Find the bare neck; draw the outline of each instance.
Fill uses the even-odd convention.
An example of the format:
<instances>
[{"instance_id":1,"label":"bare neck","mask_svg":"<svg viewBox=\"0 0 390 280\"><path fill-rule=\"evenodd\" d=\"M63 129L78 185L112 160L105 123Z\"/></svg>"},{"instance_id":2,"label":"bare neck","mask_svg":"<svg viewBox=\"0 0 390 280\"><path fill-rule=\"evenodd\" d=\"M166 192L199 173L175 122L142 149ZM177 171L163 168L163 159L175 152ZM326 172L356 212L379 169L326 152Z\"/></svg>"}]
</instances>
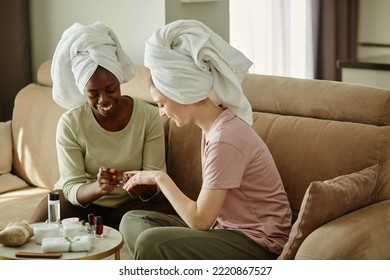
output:
<instances>
[{"instance_id":1,"label":"bare neck","mask_svg":"<svg viewBox=\"0 0 390 280\"><path fill-rule=\"evenodd\" d=\"M223 111L224 110L220 107L216 105L208 98L203 101L197 105L195 118L194 123L198 126L207 134L215 121Z\"/></svg>"}]
</instances>

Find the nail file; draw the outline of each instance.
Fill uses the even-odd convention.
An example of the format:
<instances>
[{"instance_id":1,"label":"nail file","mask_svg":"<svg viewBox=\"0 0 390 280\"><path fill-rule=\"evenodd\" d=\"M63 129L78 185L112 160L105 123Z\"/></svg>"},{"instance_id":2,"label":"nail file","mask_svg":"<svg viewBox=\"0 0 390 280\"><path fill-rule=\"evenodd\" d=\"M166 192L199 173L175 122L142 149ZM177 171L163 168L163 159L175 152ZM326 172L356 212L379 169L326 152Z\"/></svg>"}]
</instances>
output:
<instances>
[{"instance_id":1,"label":"nail file","mask_svg":"<svg viewBox=\"0 0 390 280\"><path fill-rule=\"evenodd\" d=\"M16 252L15 255L16 257L25 258L60 258L62 255L62 253L48 253L30 252Z\"/></svg>"}]
</instances>

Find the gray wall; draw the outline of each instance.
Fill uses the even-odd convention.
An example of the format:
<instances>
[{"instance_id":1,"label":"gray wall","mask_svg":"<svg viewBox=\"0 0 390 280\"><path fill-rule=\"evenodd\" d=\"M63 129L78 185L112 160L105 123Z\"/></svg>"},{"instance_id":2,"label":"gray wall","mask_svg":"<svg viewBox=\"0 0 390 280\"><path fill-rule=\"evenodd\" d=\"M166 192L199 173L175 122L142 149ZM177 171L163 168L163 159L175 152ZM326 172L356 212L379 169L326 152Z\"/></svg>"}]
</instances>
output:
<instances>
[{"instance_id":1,"label":"gray wall","mask_svg":"<svg viewBox=\"0 0 390 280\"><path fill-rule=\"evenodd\" d=\"M134 62L134 63L139 64L143 63L144 43L153 31L165 23L165 0L56 0L30 0L31 27L32 41L32 64L34 76L40 64L44 61L51 58L54 52L56 46L64 30L76 22L84 24L90 24L98 20L112 28L118 37L124 49Z\"/></svg>"},{"instance_id":2,"label":"gray wall","mask_svg":"<svg viewBox=\"0 0 390 280\"><path fill-rule=\"evenodd\" d=\"M195 19L201 21L207 25L228 42L229 42L229 0L225 0L205 2L183 3L179 0L166 0L166 23L168 23L178 19Z\"/></svg>"},{"instance_id":3,"label":"gray wall","mask_svg":"<svg viewBox=\"0 0 390 280\"><path fill-rule=\"evenodd\" d=\"M64 30L76 22L90 24L99 20L112 28L119 38L124 48L135 64L143 64L144 43L155 29L167 23L177 19L200 19L228 42L229 36L229 0L223 0L199 3L181 3L181 0L62 0L29 0L30 8L32 50L31 48L33 78L35 82L37 69L42 62L52 57L56 46Z\"/></svg>"}]
</instances>

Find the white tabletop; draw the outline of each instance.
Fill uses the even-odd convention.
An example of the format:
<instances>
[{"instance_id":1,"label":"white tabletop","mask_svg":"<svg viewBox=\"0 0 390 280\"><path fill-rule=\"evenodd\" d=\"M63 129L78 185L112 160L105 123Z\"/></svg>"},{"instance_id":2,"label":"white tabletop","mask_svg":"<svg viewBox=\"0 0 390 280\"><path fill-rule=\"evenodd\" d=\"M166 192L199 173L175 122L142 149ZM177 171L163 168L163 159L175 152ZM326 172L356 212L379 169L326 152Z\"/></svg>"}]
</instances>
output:
<instances>
[{"instance_id":1,"label":"white tabletop","mask_svg":"<svg viewBox=\"0 0 390 280\"><path fill-rule=\"evenodd\" d=\"M115 254L115 258L119 260L119 252L123 245L123 238L121 233L113 228L104 225L103 232L103 238L96 237L92 234L87 233L86 226L83 227L79 235L89 235L93 238L91 251L87 252L62 252L62 256L58 259L102 259L109 256ZM19 258L15 256L15 252L41 252L41 245L35 243L34 239L33 237L30 241L25 244L18 247L6 247L0 244L0 259L33 259L31 258Z\"/></svg>"}]
</instances>

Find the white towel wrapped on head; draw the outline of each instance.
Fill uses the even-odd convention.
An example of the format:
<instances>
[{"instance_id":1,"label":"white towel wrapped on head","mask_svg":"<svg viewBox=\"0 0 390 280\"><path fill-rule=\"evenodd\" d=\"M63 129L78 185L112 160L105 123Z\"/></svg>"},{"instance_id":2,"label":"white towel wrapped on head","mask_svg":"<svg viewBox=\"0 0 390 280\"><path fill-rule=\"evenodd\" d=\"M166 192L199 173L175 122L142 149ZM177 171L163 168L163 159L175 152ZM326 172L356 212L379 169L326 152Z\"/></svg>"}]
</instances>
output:
<instances>
[{"instance_id":1,"label":"white towel wrapped on head","mask_svg":"<svg viewBox=\"0 0 390 280\"><path fill-rule=\"evenodd\" d=\"M232 109L236 115L252 126L252 107L242 91L241 83L252 62L239 51L230 45L203 23L195 20L177 20L155 31L146 43L144 65L150 69L153 82L156 87L163 95L180 104L191 104L207 98L210 92L214 87L219 103Z\"/></svg>"},{"instance_id":2,"label":"white towel wrapped on head","mask_svg":"<svg viewBox=\"0 0 390 280\"><path fill-rule=\"evenodd\" d=\"M98 66L101 66L113 73L118 79L120 83L128 82L135 74L134 66L131 60L123 50L117 37L112 30L100 22L97 22L91 25L83 25L79 23L75 23L64 32L57 46L53 56L51 68L51 74L53 82L53 99L61 106L67 109L74 108L85 102L84 89L86 84L93 74Z\"/></svg>"},{"instance_id":3,"label":"white towel wrapped on head","mask_svg":"<svg viewBox=\"0 0 390 280\"><path fill-rule=\"evenodd\" d=\"M47 238L43 238L41 248L42 252L71 252L90 251L92 243L90 236L78 236L74 237L59 237Z\"/></svg>"}]
</instances>

